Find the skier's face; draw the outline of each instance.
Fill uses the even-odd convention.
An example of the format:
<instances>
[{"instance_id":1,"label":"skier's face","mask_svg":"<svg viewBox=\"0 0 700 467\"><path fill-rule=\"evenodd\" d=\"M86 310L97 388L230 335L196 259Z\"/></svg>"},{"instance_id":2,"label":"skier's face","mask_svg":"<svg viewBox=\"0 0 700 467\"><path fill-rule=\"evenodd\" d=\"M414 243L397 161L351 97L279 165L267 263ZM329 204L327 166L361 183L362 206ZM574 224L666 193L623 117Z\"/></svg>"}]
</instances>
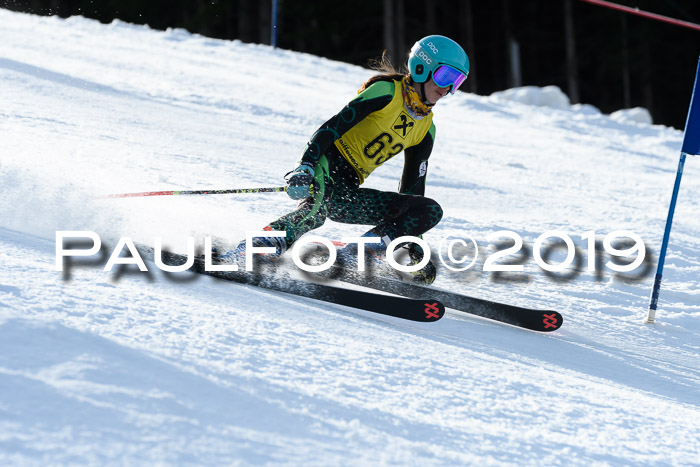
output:
<instances>
[{"instance_id":1,"label":"skier's face","mask_svg":"<svg viewBox=\"0 0 700 467\"><path fill-rule=\"evenodd\" d=\"M424 98L428 103L433 104L437 103L440 99L449 93L450 87L440 87L430 78L425 84L425 94Z\"/></svg>"}]
</instances>

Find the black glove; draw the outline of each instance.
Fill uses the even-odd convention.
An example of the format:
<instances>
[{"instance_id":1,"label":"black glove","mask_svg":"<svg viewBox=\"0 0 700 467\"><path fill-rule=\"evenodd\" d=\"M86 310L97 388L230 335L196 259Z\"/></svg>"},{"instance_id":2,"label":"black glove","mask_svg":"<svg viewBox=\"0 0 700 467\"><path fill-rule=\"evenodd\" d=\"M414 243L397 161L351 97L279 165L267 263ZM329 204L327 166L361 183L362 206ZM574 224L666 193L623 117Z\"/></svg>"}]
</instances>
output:
<instances>
[{"instance_id":1,"label":"black glove","mask_svg":"<svg viewBox=\"0 0 700 467\"><path fill-rule=\"evenodd\" d=\"M313 166L303 163L286 175L290 175L287 181L287 193L290 198L297 200L308 198L313 195L314 173Z\"/></svg>"}]
</instances>

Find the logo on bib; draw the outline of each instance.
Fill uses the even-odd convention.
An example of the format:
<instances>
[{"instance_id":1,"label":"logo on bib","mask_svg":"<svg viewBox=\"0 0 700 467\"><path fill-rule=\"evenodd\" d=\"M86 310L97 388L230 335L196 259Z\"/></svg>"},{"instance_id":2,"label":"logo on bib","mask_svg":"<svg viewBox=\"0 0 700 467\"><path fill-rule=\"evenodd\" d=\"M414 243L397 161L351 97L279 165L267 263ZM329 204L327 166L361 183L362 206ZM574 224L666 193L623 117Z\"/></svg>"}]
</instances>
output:
<instances>
[{"instance_id":1,"label":"logo on bib","mask_svg":"<svg viewBox=\"0 0 700 467\"><path fill-rule=\"evenodd\" d=\"M401 113L392 126L392 130L399 136L402 138L405 138L415 125L415 121L405 112L401 112Z\"/></svg>"}]
</instances>

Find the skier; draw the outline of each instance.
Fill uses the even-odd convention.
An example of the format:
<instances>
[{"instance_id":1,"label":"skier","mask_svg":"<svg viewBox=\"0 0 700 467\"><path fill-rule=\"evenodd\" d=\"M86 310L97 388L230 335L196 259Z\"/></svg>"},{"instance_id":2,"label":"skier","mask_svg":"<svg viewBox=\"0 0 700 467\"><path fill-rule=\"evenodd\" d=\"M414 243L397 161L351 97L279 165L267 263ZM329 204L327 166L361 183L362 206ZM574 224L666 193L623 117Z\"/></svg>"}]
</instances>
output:
<instances>
[{"instance_id":1,"label":"skier","mask_svg":"<svg viewBox=\"0 0 700 467\"><path fill-rule=\"evenodd\" d=\"M397 73L383 56L380 69L383 73L372 77L361 87L357 96L313 134L294 170L287 174L287 194L299 203L296 210L270 223L264 230L286 231L286 238L274 237L256 238L255 246L272 246L280 256L303 234L322 225L327 218L343 223L374 225L364 236L375 237L380 243L366 245L367 250L383 251L391 240L403 236L419 236L438 224L443 214L441 207L435 200L424 196L427 167L435 136L432 107L449 93L454 94L469 73L469 59L464 50L453 40L439 35L431 35L417 41L408 55L408 73ZM378 167L401 152L406 156L398 193L360 187L366 178ZM414 280L428 284L434 282L436 270L431 262L414 274ZM424 257L420 245L412 243L408 245L410 264L416 264ZM240 244L236 249L221 255L220 260L230 260L244 252L245 246ZM350 256L358 250L356 243L338 252L341 258Z\"/></svg>"}]
</instances>

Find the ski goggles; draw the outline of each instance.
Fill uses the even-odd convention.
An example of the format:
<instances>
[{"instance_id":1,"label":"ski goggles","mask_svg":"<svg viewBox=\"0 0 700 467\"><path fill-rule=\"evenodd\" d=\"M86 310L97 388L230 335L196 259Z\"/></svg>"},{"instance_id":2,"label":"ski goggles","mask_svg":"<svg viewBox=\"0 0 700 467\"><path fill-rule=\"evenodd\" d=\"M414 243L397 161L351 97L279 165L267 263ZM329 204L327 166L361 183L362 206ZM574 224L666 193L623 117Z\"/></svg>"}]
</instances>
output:
<instances>
[{"instance_id":1,"label":"ski goggles","mask_svg":"<svg viewBox=\"0 0 700 467\"><path fill-rule=\"evenodd\" d=\"M432 78L434 83L438 86L442 88L450 86L452 87L449 93L454 94L457 89L463 83L467 76L467 75L448 65L440 65L433 73Z\"/></svg>"}]
</instances>

